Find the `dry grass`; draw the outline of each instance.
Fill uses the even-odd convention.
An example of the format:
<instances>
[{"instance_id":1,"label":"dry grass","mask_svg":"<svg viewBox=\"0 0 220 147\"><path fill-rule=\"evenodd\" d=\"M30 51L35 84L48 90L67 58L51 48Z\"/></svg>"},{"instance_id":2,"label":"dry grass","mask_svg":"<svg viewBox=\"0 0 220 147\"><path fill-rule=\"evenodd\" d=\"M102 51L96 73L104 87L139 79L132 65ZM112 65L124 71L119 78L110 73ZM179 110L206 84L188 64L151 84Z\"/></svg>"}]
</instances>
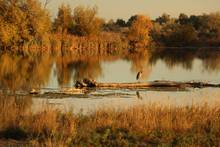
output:
<instances>
[{"instance_id":1,"label":"dry grass","mask_svg":"<svg viewBox=\"0 0 220 147\"><path fill-rule=\"evenodd\" d=\"M31 112L31 97L16 97L10 96L12 97L0 97L0 108L1 106L0 115L0 138L8 139L23 140L29 141L34 144L41 142L48 144L52 143L65 144L70 143L76 134L76 123L77 121L75 116L70 112L63 114L58 110L50 108L46 108L40 112L36 113Z\"/></svg>"},{"instance_id":2,"label":"dry grass","mask_svg":"<svg viewBox=\"0 0 220 147\"><path fill-rule=\"evenodd\" d=\"M0 138L8 140L9 139L13 139L34 146L65 146L69 145L86 146L100 146L104 145L113 146L132 146L165 145L175 145L188 146L190 145L201 146L205 145L210 146L218 146L220 141L220 108L216 107L210 107L206 105L191 107L163 107L155 105L149 105L137 106L121 111L113 109L101 109L88 115L84 115L80 114L76 115L71 112L62 113L58 110L47 108L37 113L30 112L31 98L7 97L1 97L0 102L1 111L0 112Z\"/></svg>"},{"instance_id":3,"label":"dry grass","mask_svg":"<svg viewBox=\"0 0 220 147\"><path fill-rule=\"evenodd\" d=\"M112 134L116 135L119 130L120 133L120 129L126 130L126 134L132 134L136 137L140 135L141 140L137 141L144 141L145 145L149 145L156 144L160 145L164 143L167 145L172 145L176 143L180 145L196 145L201 146L204 142L207 145L220 145L220 108L216 107L210 107L206 105L201 106L189 107L165 107L153 105L137 106L122 111L112 110L114 109L99 110L93 113L81 127L84 130L91 131L94 135L94 130L96 130L95 134L99 136L101 133L101 136L106 135L106 133L111 136ZM105 141L110 144L114 143L106 139ZM97 141L100 143L103 139ZM113 140L117 142L117 139L113 139ZM111 134L108 134L110 130ZM102 130L100 133L100 129Z\"/></svg>"},{"instance_id":4,"label":"dry grass","mask_svg":"<svg viewBox=\"0 0 220 147\"><path fill-rule=\"evenodd\" d=\"M91 125L89 126L94 128L103 126L103 124L111 126L118 128L128 128L137 131L151 131L155 129L162 129L179 131L183 131L192 128L195 123L205 124L208 121L212 120L212 123L215 123L219 117L220 113L220 109L216 108L210 108L207 106L193 107L173 108L152 105L150 106L141 106L128 109L123 111L112 110L100 110L96 112L91 117L91 119L87 122Z\"/></svg>"}]
</instances>

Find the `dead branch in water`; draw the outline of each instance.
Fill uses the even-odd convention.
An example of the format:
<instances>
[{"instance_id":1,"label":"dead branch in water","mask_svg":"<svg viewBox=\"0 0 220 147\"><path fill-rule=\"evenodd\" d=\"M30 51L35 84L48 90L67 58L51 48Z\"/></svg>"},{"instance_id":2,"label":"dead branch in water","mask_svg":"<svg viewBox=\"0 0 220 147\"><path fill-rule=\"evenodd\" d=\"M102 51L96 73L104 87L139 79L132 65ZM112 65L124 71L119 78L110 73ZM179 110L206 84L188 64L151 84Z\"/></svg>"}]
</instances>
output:
<instances>
[{"instance_id":1,"label":"dead branch in water","mask_svg":"<svg viewBox=\"0 0 220 147\"><path fill-rule=\"evenodd\" d=\"M76 88L95 88L93 87L100 88L177 88L181 89L190 88L200 88L213 87L220 88L220 84L214 84L202 82L183 82L165 81L157 81L142 83L143 82L127 83L97 83L96 81L92 80L84 79L83 82L77 81L75 85Z\"/></svg>"}]
</instances>

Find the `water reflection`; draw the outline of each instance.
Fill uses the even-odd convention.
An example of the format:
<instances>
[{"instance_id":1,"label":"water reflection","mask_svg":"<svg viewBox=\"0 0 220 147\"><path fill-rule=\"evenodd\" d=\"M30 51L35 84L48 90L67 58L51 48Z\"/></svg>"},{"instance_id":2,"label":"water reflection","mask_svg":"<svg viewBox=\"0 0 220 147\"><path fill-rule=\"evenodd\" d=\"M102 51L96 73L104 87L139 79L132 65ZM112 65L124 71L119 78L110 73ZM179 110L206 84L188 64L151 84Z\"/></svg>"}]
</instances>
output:
<instances>
[{"instance_id":1,"label":"water reflection","mask_svg":"<svg viewBox=\"0 0 220 147\"><path fill-rule=\"evenodd\" d=\"M74 81L86 78L93 79L99 82L136 82L136 75L139 71L143 71L142 81L163 80L184 80L188 81L193 80L207 81L208 80L212 83L220 83L220 51L211 49L196 49L188 50L179 48L177 49L169 49L151 52L147 50L137 53L114 55L75 55L53 56L47 54L39 56L24 56L4 54L0 54L0 105L4 112L8 109L13 112L15 106L23 113L30 108L34 110L41 110L40 106L43 103L57 107L65 110L72 107L77 113L82 109L89 111L103 106L116 107L120 108L127 107L137 104L154 103L159 103L165 105L192 105L206 102L209 104L216 104L216 100L219 104L219 89L212 88L197 90L181 91L166 89L138 89L133 90L129 89L118 89L108 90L98 89L91 91L86 91L73 94L65 94L58 93L67 87L73 87ZM30 89L35 88L48 89L48 87L52 87L46 92L32 98L25 96ZM8 91L16 92L16 95L12 94Z\"/></svg>"},{"instance_id":2,"label":"water reflection","mask_svg":"<svg viewBox=\"0 0 220 147\"><path fill-rule=\"evenodd\" d=\"M189 70L192 69L193 62L196 56L196 52L195 50L185 51L181 49L175 49L177 50L172 49L170 50L168 49L163 51L157 52L156 51L153 55L152 53L152 58L150 60L151 64L156 64L158 60L162 60L167 66L167 67L172 69L172 68L176 66L180 66L185 69Z\"/></svg>"},{"instance_id":3,"label":"water reflection","mask_svg":"<svg viewBox=\"0 0 220 147\"><path fill-rule=\"evenodd\" d=\"M203 64L204 71L212 72L216 72L220 71L220 50L213 50L209 51L205 50L200 50L200 53L198 54L198 58L202 60Z\"/></svg>"},{"instance_id":4,"label":"water reflection","mask_svg":"<svg viewBox=\"0 0 220 147\"><path fill-rule=\"evenodd\" d=\"M136 91L137 98L142 100L143 98L140 93L139 91Z\"/></svg>"},{"instance_id":5,"label":"water reflection","mask_svg":"<svg viewBox=\"0 0 220 147\"><path fill-rule=\"evenodd\" d=\"M185 70L198 75L203 78L200 80L205 80L211 76L213 80L217 80L217 77L209 74L214 72L215 73L220 74L220 51L216 49L183 49L179 48L177 49L169 49L151 52L147 50L141 52L128 54L116 55L104 55L106 56L96 55L91 56L87 55L75 55L55 56L47 55L47 54L39 56L24 56L4 54L0 55L0 89L21 90L29 90L32 88L42 88L47 87L50 83L54 84L56 80L58 85L52 86L56 88L68 86L73 86L74 81L84 79L82 78L87 78L107 82L105 81L111 82L115 81L124 82L128 82L135 81L136 74L140 71L143 71L143 81L152 80L151 76L156 76L152 79L155 80L162 78L156 75L154 71L163 75L165 70L170 72L166 73L165 80L174 73L178 73L179 69ZM178 79L183 76L180 72L176 75ZM157 64L165 64L164 70ZM209 75L202 76L203 72ZM197 61L201 62L201 66L197 62ZM106 80L108 76L112 77ZM193 80L191 77L187 80ZM178 66L178 70L174 68ZM174 72L170 69L176 70ZM126 79L121 79L126 77Z\"/></svg>"},{"instance_id":6,"label":"water reflection","mask_svg":"<svg viewBox=\"0 0 220 147\"><path fill-rule=\"evenodd\" d=\"M0 85L1 89L9 89L13 90L22 89L29 89L32 87L41 87L46 85L47 84L50 77L50 73L53 61L51 56L47 55L38 57L24 57L15 55L3 54L4 55L0 55Z\"/></svg>"},{"instance_id":7,"label":"water reflection","mask_svg":"<svg viewBox=\"0 0 220 147\"><path fill-rule=\"evenodd\" d=\"M131 61L131 70L133 73L137 73L141 71L142 71L142 74L141 79L144 80L144 79L146 80L151 72L151 66L149 65L150 53L146 51L141 52L143 53L132 54L126 59L129 61Z\"/></svg>"},{"instance_id":8,"label":"water reflection","mask_svg":"<svg viewBox=\"0 0 220 147\"><path fill-rule=\"evenodd\" d=\"M164 50L152 53L152 55L150 59L150 63L153 65L155 65L156 64L158 60L162 60L165 64L166 62L167 67L171 68L171 69L176 66L180 66L184 69L188 70L192 70L195 59L198 59L202 61L202 66L204 71L210 71L208 72L219 71L220 69L220 64L219 66L220 60L220 50L217 48L200 48L202 49L194 48L186 48L188 49L180 48L173 48L169 49L164 49Z\"/></svg>"}]
</instances>

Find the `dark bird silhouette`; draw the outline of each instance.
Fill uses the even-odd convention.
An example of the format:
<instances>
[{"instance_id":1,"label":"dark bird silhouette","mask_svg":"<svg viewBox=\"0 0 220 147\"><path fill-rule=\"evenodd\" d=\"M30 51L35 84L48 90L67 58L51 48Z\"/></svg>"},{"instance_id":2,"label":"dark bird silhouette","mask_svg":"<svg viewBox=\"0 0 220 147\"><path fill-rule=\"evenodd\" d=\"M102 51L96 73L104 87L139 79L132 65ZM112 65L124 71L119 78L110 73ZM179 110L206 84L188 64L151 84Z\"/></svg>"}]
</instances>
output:
<instances>
[{"instance_id":1,"label":"dark bird silhouette","mask_svg":"<svg viewBox=\"0 0 220 147\"><path fill-rule=\"evenodd\" d=\"M140 71L137 73L136 80L139 80L142 76L142 71Z\"/></svg>"}]
</instances>

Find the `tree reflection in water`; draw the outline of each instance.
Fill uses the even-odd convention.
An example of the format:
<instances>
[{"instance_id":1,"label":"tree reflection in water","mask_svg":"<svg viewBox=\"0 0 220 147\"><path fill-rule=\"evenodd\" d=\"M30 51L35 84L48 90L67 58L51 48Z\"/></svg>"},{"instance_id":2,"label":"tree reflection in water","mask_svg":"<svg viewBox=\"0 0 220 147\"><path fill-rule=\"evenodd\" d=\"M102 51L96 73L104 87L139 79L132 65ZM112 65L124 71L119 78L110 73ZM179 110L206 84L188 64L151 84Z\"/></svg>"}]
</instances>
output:
<instances>
[{"instance_id":1,"label":"tree reflection in water","mask_svg":"<svg viewBox=\"0 0 220 147\"><path fill-rule=\"evenodd\" d=\"M24 89L37 88L46 85L50 77L51 68L53 63L52 57L48 55L41 56L37 57L25 57L16 55L4 54L0 56L0 87L4 89L4 88L13 90Z\"/></svg>"},{"instance_id":2,"label":"tree reflection in water","mask_svg":"<svg viewBox=\"0 0 220 147\"><path fill-rule=\"evenodd\" d=\"M180 66L185 69L190 70L192 70L193 66L193 61L196 59L198 59L202 61L202 63L203 69L210 72L215 71L220 71L220 64L219 66L220 60L220 50L217 48L171 48L169 49L170 48L158 51L153 51L155 52L151 53L150 63L151 65L155 65L157 62L157 61L161 60L170 68L177 67L175 66Z\"/></svg>"},{"instance_id":3,"label":"tree reflection in water","mask_svg":"<svg viewBox=\"0 0 220 147\"><path fill-rule=\"evenodd\" d=\"M124 60L131 64L131 72L135 74L142 70L144 79L148 79L154 65L159 61L164 62L167 67L172 68L181 66L184 69L189 70L193 70L194 59L201 60L203 71L214 72L220 71L220 51L212 49L194 49L174 48L172 49L166 49L158 51L151 51L146 49L138 52L130 53L125 53L117 55L75 55L53 56L48 54L37 56L23 56L7 54L0 54L0 89L21 90L29 90L32 88L40 88L46 86L51 79L51 72L55 69L57 74L55 77L60 87L68 85L71 81L80 80L84 78L87 78L96 80L102 76L103 76L103 69L102 64L107 61L108 63L120 60ZM120 71L110 71L113 72L124 72L119 70Z\"/></svg>"},{"instance_id":4,"label":"tree reflection in water","mask_svg":"<svg viewBox=\"0 0 220 147\"><path fill-rule=\"evenodd\" d=\"M152 70L150 65L149 64L149 60L151 55L150 54L146 49L142 49L142 50L139 51L141 52L137 52L133 54L128 55L126 58L128 61L131 61L131 70L133 73L137 73L141 71L142 71L142 75L141 78L142 80L147 79L148 79L149 75L150 75L151 71Z\"/></svg>"}]
</instances>

